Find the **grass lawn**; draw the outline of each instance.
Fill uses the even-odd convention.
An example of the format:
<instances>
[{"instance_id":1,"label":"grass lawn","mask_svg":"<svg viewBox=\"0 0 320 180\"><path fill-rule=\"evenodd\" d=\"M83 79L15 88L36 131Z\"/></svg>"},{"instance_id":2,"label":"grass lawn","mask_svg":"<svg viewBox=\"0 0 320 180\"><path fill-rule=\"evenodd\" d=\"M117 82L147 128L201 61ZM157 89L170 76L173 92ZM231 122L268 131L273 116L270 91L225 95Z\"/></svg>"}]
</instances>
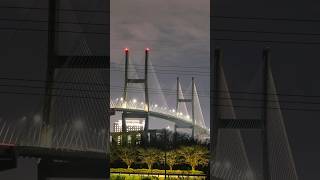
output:
<instances>
[{"instance_id":1,"label":"grass lawn","mask_svg":"<svg viewBox=\"0 0 320 180\"><path fill-rule=\"evenodd\" d=\"M111 168L111 180L164 180L164 176L165 172L164 170L154 169L150 171L151 170L145 169L133 169L115 168ZM177 180L180 179L196 179L198 180L205 179L205 174L201 171L181 170L167 170L167 179ZM195 175L193 176L187 176L189 175Z\"/></svg>"},{"instance_id":2,"label":"grass lawn","mask_svg":"<svg viewBox=\"0 0 320 180\"><path fill-rule=\"evenodd\" d=\"M119 168L111 168L110 171L112 173L132 173L155 174L164 174L165 172L165 170L153 169L151 171L148 169L135 169L129 168L131 169ZM204 172L196 170L195 171L187 170L166 170L167 174L184 174L188 175L189 174L204 175Z\"/></svg>"},{"instance_id":3,"label":"grass lawn","mask_svg":"<svg viewBox=\"0 0 320 180\"><path fill-rule=\"evenodd\" d=\"M110 180L165 180L164 176L159 177L157 176L148 176L132 175L121 175L111 174ZM169 180L175 180L186 179L201 180L205 180L205 177L168 177L165 179Z\"/></svg>"}]
</instances>

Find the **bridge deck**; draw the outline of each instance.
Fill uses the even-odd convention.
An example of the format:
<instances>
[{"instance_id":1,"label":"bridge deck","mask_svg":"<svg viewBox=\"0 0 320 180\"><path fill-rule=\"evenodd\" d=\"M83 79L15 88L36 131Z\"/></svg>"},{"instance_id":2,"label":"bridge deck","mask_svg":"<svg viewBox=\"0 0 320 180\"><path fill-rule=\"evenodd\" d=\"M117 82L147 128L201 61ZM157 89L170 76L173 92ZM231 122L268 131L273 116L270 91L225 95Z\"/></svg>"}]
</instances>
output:
<instances>
[{"instance_id":1,"label":"bridge deck","mask_svg":"<svg viewBox=\"0 0 320 180\"><path fill-rule=\"evenodd\" d=\"M103 160L107 159L107 156L105 152L96 152L92 150L85 151L81 151L68 149L60 149L41 147L22 146L8 145L0 145L0 155L12 152L14 152L16 156L25 157L40 158L61 159L90 159Z\"/></svg>"},{"instance_id":2,"label":"bridge deck","mask_svg":"<svg viewBox=\"0 0 320 180\"><path fill-rule=\"evenodd\" d=\"M159 112L151 111L147 112L143 110L139 109L135 109L117 108L111 108L111 110L121 112L125 111L128 112L146 113L150 114L148 115L150 116L167 120L173 122L178 126L176 127L183 128L191 128L192 126L192 121L187 121L183 119L172 115ZM208 134L208 130L206 128L195 125L195 129L196 128L206 131Z\"/></svg>"}]
</instances>

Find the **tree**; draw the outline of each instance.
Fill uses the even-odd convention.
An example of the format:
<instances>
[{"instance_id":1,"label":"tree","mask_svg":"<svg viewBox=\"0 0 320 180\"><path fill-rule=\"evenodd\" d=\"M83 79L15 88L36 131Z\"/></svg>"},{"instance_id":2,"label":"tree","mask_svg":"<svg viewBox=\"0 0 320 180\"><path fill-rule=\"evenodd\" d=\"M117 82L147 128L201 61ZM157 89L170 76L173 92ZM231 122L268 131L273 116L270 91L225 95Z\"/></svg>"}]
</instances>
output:
<instances>
[{"instance_id":1,"label":"tree","mask_svg":"<svg viewBox=\"0 0 320 180\"><path fill-rule=\"evenodd\" d=\"M122 147L120 146L117 150L117 154L120 159L125 163L126 163L128 169L130 168L133 163L134 163L137 158L137 151L133 148L126 147Z\"/></svg>"},{"instance_id":2,"label":"tree","mask_svg":"<svg viewBox=\"0 0 320 180\"><path fill-rule=\"evenodd\" d=\"M119 159L119 158L118 155L119 157L118 152L116 146L112 145L111 144L110 151L110 162L113 162Z\"/></svg>"},{"instance_id":3,"label":"tree","mask_svg":"<svg viewBox=\"0 0 320 180\"><path fill-rule=\"evenodd\" d=\"M173 169L173 165L177 164L178 159L179 157L179 153L177 151L173 150L172 150L168 152L167 153L166 158L166 162L170 169L171 170Z\"/></svg>"},{"instance_id":4,"label":"tree","mask_svg":"<svg viewBox=\"0 0 320 180\"><path fill-rule=\"evenodd\" d=\"M207 164L208 162L208 152L207 148L202 146L196 145L192 146L186 146L182 147L178 150L179 154L183 157L184 162L190 165L192 169L193 172L197 166L203 164Z\"/></svg>"},{"instance_id":5,"label":"tree","mask_svg":"<svg viewBox=\"0 0 320 180\"><path fill-rule=\"evenodd\" d=\"M147 165L149 170L153 169L152 168L152 166L156 161L157 163L157 161L159 157L160 151L154 148L150 148L146 149L141 149L137 150L139 151L139 157L142 163L148 164Z\"/></svg>"}]
</instances>

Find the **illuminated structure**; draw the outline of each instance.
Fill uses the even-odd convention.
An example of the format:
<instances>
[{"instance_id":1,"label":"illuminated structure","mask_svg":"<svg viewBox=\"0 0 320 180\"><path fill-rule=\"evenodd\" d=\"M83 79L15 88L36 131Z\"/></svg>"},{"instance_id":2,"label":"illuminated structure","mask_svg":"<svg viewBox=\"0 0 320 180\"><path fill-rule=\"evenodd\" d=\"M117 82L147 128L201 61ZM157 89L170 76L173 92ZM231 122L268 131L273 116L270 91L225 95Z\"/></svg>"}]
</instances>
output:
<instances>
[{"instance_id":1,"label":"illuminated structure","mask_svg":"<svg viewBox=\"0 0 320 180\"><path fill-rule=\"evenodd\" d=\"M126 122L126 131L124 132L127 132L126 142L129 144L136 143L134 144L139 144L139 143L141 140L141 133L143 132L145 124L140 120L132 119L127 119ZM112 133L113 141L120 145L122 140L122 120L117 120L119 121L114 122L113 126L114 132Z\"/></svg>"},{"instance_id":2,"label":"illuminated structure","mask_svg":"<svg viewBox=\"0 0 320 180\"><path fill-rule=\"evenodd\" d=\"M144 130L144 123L139 120L126 120L126 124L127 132L131 132L142 131ZM122 120L117 120L119 121L114 122L113 126L114 130L114 132L122 132Z\"/></svg>"}]
</instances>

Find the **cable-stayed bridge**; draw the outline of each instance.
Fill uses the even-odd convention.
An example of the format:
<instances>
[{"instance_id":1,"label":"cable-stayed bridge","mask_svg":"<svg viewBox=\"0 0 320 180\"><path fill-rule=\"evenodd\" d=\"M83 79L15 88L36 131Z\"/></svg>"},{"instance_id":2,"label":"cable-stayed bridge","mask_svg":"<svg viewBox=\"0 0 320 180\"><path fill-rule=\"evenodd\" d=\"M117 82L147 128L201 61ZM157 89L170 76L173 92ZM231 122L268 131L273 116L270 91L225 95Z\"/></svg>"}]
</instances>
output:
<instances>
[{"instance_id":1,"label":"cable-stayed bridge","mask_svg":"<svg viewBox=\"0 0 320 180\"><path fill-rule=\"evenodd\" d=\"M148 70L153 68L148 64L151 64L149 58L150 48L145 48L145 57L144 78L140 78L137 76L135 68L132 63L129 67L130 62L129 57L129 49L125 48L125 78L123 96L118 98L112 99L110 102L110 108L114 111L122 112L122 127L127 133L126 122L126 118L140 118L144 119L145 125L144 129L145 135L148 133L149 127L149 117L154 117L175 123L174 124L174 132L178 128L191 129L191 136L199 138L206 136L209 137L209 131L205 124L194 78L192 78L190 98L185 98L184 94L182 90L179 78L177 78L176 103L176 107L172 108L168 107L165 97L161 89L156 76L155 79L149 79L149 75ZM155 86L160 88L158 91L158 96L162 97L163 104L159 104L156 100L150 103L149 86L147 86L153 83L157 83ZM129 87L136 84L143 85L140 94L144 94L144 100L133 98L129 99L130 88ZM187 103L190 103L191 108L187 108ZM137 93L137 90L133 89L135 93Z\"/></svg>"},{"instance_id":2,"label":"cable-stayed bridge","mask_svg":"<svg viewBox=\"0 0 320 180\"><path fill-rule=\"evenodd\" d=\"M217 180L299 180L296 168L295 163L287 135L284 119L282 115L280 103L271 68L269 50L267 49L263 51L263 69L261 79L262 93L258 94L262 97L260 101L261 105L255 107L259 108L261 116L256 119L246 118L242 119L238 118L235 109L238 106L234 106L232 97L228 87L228 82L226 78L222 62L222 53L219 48L214 51L214 61L211 71L213 78L211 80L211 115L213 120L211 126L211 150L210 179ZM251 154L255 154L258 156L253 158ZM252 136L258 137L254 141Z\"/></svg>"}]
</instances>

